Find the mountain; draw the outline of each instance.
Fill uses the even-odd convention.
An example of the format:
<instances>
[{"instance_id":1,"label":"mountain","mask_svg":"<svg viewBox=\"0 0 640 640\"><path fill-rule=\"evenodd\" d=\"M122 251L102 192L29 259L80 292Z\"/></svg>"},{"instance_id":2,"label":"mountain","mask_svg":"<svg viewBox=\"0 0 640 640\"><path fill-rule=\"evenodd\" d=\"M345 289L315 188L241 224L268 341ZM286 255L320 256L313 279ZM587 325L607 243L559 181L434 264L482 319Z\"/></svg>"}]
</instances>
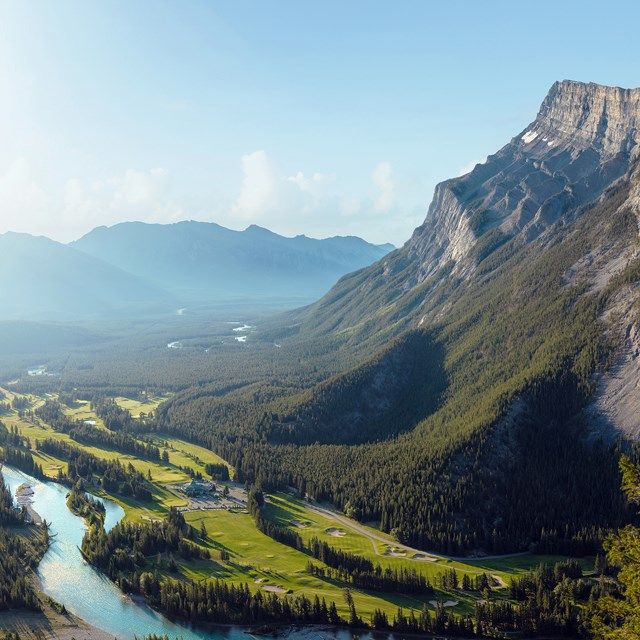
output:
<instances>
[{"instance_id":1,"label":"mountain","mask_svg":"<svg viewBox=\"0 0 640 640\"><path fill-rule=\"evenodd\" d=\"M73 243L73 247L151 282L187 300L200 301L220 296L237 298L294 297L311 300L325 293L336 280L344 274L369 265L393 249L393 245L372 245L357 237L334 237L321 240L309 238L304 235L288 238L254 225L241 232L231 230L212 223L185 221L168 225L132 222L97 228Z\"/></svg>"},{"instance_id":2,"label":"mountain","mask_svg":"<svg viewBox=\"0 0 640 640\"><path fill-rule=\"evenodd\" d=\"M68 246L40 236L8 232L0 236L0 269L1 313L2 319L56 320L64 321L111 316L122 316L173 309L171 297L139 278Z\"/></svg>"},{"instance_id":3,"label":"mountain","mask_svg":"<svg viewBox=\"0 0 640 640\"><path fill-rule=\"evenodd\" d=\"M270 487L293 486L315 498L329 501L364 521L377 520L382 528L414 546L456 553L536 549L556 553L595 553L604 531L625 521L630 513L618 494L617 448L637 433L637 383L639 379L640 226L640 91L567 81L554 84L532 123L469 174L438 184L425 221L406 244L370 266L345 276L318 302L280 317L260 329L265 345L277 340L282 356L302 365L302 355L330 353L330 362L315 356L328 375L318 384L294 390L266 381L259 390L249 386L226 398L178 395L160 413L165 427L208 443L232 461L244 477Z\"/></svg>"},{"instance_id":4,"label":"mountain","mask_svg":"<svg viewBox=\"0 0 640 640\"><path fill-rule=\"evenodd\" d=\"M421 319L438 300L434 290L470 280L480 264L505 244L526 245L586 203L594 201L610 185L629 172L640 135L640 90L616 88L570 81L555 82L543 102L536 119L499 151L466 175L445 181L437 186L425 220L405 245L368 269L351 275L328 293L326 297L301 317L308 330L324 331L326 316L337 330L359 325L358 335L370 334L372 323L383 328L392 323L404 327Z\"/></svg>"}]
</instances>

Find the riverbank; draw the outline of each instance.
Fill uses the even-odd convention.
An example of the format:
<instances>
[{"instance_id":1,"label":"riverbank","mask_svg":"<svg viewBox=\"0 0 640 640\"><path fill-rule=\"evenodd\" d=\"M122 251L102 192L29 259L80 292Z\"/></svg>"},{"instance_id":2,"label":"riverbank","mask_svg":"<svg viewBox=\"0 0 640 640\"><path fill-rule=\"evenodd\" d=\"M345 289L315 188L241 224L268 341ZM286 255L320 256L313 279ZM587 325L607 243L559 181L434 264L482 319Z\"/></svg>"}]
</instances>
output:
<instances>
[{"instance_id":1,"label":"riverbank","mask_svg":"<svg viewBox=\"0 0 640 640\"><path fill-rule=\"evenodd\" d=\"M18 634L21 640L115 640L113 635L92 626L72 614L60 614L47 604L43 604L43 611L39 612L16 610L0 611L0 630Z\"/></svg>"}]
</instances>

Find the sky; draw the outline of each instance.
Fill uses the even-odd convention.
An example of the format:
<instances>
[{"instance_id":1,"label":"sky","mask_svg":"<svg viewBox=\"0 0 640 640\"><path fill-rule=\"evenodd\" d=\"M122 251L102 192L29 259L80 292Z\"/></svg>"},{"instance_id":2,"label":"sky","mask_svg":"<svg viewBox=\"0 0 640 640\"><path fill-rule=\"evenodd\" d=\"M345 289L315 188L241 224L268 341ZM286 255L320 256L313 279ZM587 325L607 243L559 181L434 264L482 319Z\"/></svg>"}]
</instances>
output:
<instances>
[{"instance_id":1,"label":"sky","mask_svg":"<svg viewBox=\"0 0 640 640\"><path fill-rule=\"evenodd\" d=\"M640 87L640 50L637 46L640 2L532 2L395 0L386 2L259 0L208 1L0 0L0 233L9 230L45 235L67 242L95 227L130 220L169 222L188 219L216 222L238 230L255 223L286 235L358 235L372 242L402 244L423 220L436 183L466 172L526 128L554 80L573 79L629 87Z\"/></svg>"}]
</instances>

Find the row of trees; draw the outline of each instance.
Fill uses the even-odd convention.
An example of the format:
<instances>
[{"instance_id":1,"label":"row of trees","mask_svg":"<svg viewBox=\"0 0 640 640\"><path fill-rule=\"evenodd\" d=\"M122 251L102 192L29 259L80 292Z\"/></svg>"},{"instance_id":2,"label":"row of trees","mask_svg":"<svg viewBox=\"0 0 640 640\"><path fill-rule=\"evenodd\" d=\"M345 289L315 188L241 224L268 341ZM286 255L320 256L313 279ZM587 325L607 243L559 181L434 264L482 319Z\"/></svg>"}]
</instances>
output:
<instances>
[{"instance_id":1,"label":"row of trees","mask_svg":"<svg viewBox=\"0 0 640 640\"><path fill-rule=\"evenodd\" d=\"M432 591L431 585L425 576L413 569L396 569L384 568L371 562L368 558L338 549L315 537L306 544L298 533L289 528L278 525L268 518L263 512L265 503L264 494L254 486L248 493L248 511L253 515L257 528L270 537L281 543L308 554L326 565L329 569L314 564L310 561L307 566L308 572L319 577L341 581L362 589L409 594L426 594Z\"/></svg>"},{"instance_id":2,"label":"row of trees","mask_svg":"<svg viewBox=\"0 0 640 640\"><path fill-rule=\"evenodd\" d=\"M84 450L62 441L49 438L35 442L37 450L47 453L55 457L67 460L68 468L66 475L59 469L58 480L72 486L80 479L88 484L99 484L106 492L135 497L140 500L150 500L152 496L150 489L143 475L135 469L131 463L124 465L117 460L104 460Z\"/></svg>"},{"instance_id":3,"label":"row of trees","mask_svg":"<svg viewBox=\"0 0 640 640\"><path fill-rule=\"evenodd\" d=\"M26 519L25 511L14 506L11 494L0 474L0 610L15 608L24 608L38 611L41 606L34 586L35 582L31 569L37 565L48 545L48 532L46 526L39 527L34 535L26 536L20 536L11 528L17 525L25 525Z\"/></svg>"},{"instance_id":4,"label":"row of trees","mask_svg":"<svg viewBox=\"0 0 640 640\"><path fill-rule=\"evenodd\" d=\"M209 559L209 552L193 542L197 539L197 532L185 522L183 515L173 507L164 521L152 524L120 523L106 533L101 523L94 523L84 536L81 549L86 559L104 572L112 579L118 581L124 576L142 571L149 556L160 554L173 554L186 559Z\"/></svg>"},{"instance_id":5,"label":"row of trees","mask_svg":"<svg viewBox=\"0 0 640 640\"><path fill-rule=\"evenodd\" d=\"M106 514L106 510L104 504L86 493L84 489L84 484L80 478L72 488L67 497L67 505L72 512L84 518L90 526L103 526Z\"/></svg>"},{"instance_id":6,"label":"row of trees","mask_svg":"<svg viewBox=\"0 0 640 640\"><path fill-rule=\"evenodd\" d=\"M101 448L111 449L140 458L158 461L162 459L160 448L151 443L142 441L124 432L114 432L108 431L84 424L78 424L69 431L70 437L80 443Z\"/></svg>"},{"instance_id":7,"label":"row of trees","mask_svg":"<svg viewBox=\"0 0 640 640\"><path fill-rule=\"evenodd\" d=\"M135 422L129 411L120 407L112 398L95 399L91 403L91 407L102 420L107 428L113 431L129 431L135 428Z\"/></svg>"},{"instance_id":8,"label":"row of trees","mask_svg":"<svg viewBox=\"0 0 640 640\"><path fill-rule=\"evenodd\" d=\"M127 414L130 420L124 424L113 418L111 424L114 428L113 419L118 423L118 429L113 431L98 428L79 420L73 420L65 414L61 404L54 400L47 400L43 405L35 410L35 414L57 431L68 434L72 439L80 443L110 449L141 458L156 460L162 459L160 449L152 443L142 441L125 432L125 425L134 422L128 411L120 409L114 401L96 403L96 407L116 407L117 413L112 414L110 409L104 414L108 417L114 415L120 416L123 412Z\"/></svg>"}]
</instances>

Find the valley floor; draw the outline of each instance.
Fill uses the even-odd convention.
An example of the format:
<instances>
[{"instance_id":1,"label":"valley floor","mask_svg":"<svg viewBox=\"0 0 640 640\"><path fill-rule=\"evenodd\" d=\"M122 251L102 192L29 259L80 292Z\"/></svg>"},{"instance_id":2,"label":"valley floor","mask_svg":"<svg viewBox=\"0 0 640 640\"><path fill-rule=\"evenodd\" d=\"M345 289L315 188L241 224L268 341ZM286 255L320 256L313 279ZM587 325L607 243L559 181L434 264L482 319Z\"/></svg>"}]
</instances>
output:
<instances>
[{"instance_id":1,"label":"valley floor","mask_svg":"<svg viewBox=\"0 0 640 640\"><path fill-rule=\"evenodd\" d=\"M169 458L162 461L144 460L112 450L82 444L59 432L29 411L12 412L0 418L7 425L29 439L34 458L49 478L56 479L59 470L66 471L68 462L34 450L36 439L50 438L68 442L100 458L130 463L147 477L153 496L152 502L144 502L116 495L102 494L124 507L126 521L145 522L163 519L171 506L184 509L185 520L198 531L207 533L197 544L210 550L210 560L180 560L172 570L162 569L171 578L200 581L219 578L236 585L247 584L251 590L283 594L317 596L336 603L339 614L346 618L349 611L344 598L346 583L309 574L309 555L277 541L258 530L253 518L241 504L242 492L234 482L216 482L220 491L226 484L238 497L237 508L187 509L191 501L184 490L192 472L206 477L205 465L224 463L214 452L176 438L155 434L148 436ZM486 597L486 593L443 588L439 581L445 572L455 569L460 579L465 575L474 578L485 572L492 579L491 599L509 600L509 580L534 568L542 562L554 563L562 557L524 554L479 558L451 558L402 545L380 530L355 521L325 505L310 504L292 493L275 493L267 496L264 514L268 520L297 532L307 544L314 537L337 549L367 558L384 569L414 569L428 578L435 588L434 593L422 596L351 589L358 614L367 622L377 608L391 617L400 609L419 613L425 605L434 613L438 602L459 615L474 613L476 601ZM105 635L76 619L47 610L44 614L0 613L0 628L17 631L21 637L84 638L103 640ZM104 424L87 403L80 402L64 411L76 420L93 422L96 429L105 429ZM134 400L118 398L117 402L135 414L153 410L154 404L146 400L143 408ZM45 397L24 396L32 409L44 403ZM592 559L580 559L583 570L588 574L593 568ZM15 395L10 390L3 390L11 401Z\"/></svg>"}]
</instances>

